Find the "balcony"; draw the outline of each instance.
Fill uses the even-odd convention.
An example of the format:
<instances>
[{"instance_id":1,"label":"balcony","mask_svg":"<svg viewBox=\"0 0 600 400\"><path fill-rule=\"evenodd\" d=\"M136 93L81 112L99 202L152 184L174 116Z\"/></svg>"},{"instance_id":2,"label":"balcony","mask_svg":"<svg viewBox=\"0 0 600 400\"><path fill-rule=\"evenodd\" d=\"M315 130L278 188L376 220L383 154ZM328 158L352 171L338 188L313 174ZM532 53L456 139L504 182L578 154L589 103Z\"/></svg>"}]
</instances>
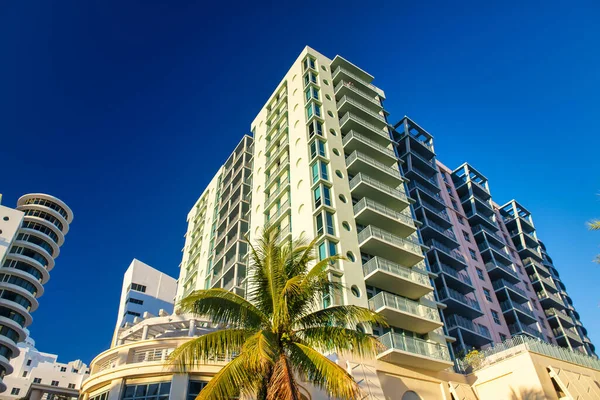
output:
<instances>
[{"instance_id":1,"label":"balcony","mask_svg":"<svg viewBox=\"0 0 600 400\"><path fill-rule=\"evenodd\" d=\"M436 177L437 174L432 176L428 176L422 171L418 169L411 165L405 171L405 176L410 179L418 182L424 185L429 189L435 191L439 191L440 189Z\"/></svg>"},{"instance_id":2,"label":"balcony","mask_svg":"<svg viewBox=\"0 0 600 400\"><path fill-rule=\"evenodd\" d=\"M370 157L382 160L387 164L390 164L399 161L393 149L385 146L365 136L354 131L349 131L344 137L342 142L345 150L348 153L352 152L356 150Z\"/></svg>"},{"instance_id":3,"label":"balcony","mask_svg":"<svg viewBox=\"0 0 600 400\"><path fill-rule=\"evenodd\" d=\"M436 208L435 206L422 199L415 205L415 209L424 208L422 209L427 210L427 218L432 218L436 220L438 224L442 224L445 228L449 228L453 226L453 225L446 211L443 209Z\"/></svg>"},{"instance_id":4,"label":"balcony","mask_svg":"<svg viewBox=\"0 0 600 400\"><path fill-rule=\"evenodd\" d=\"M560 324L566 328L573 327L575 324L574 320L568 315L564 312L560 310L553 308L549 308L544 311L547 318L550 324L556 326L558 323L557 319L561 320Z\"/></svg>"},{"instance_id":5,"label":"balcony","mask_svg":"<svg viewBox=\"0 0 600 400\"><path fill-rule=\"evenodd\" d=\"M449 315L446 319L446 325L449 331L456 329L461 329L461 335L466 343L472 346L478 347L486 345L492 341L492 337L488 328L472 321L459 315ZM453 334L454 337L459 335Z\"/></svg>"},{"instance_id":6,"label":"balcony","mask_svg":"<svg viewBox=\"0 0 600 400\"><path fill-rule=\"evenodd\" d=\"M451 264L449 265L455 266L455 269L465 269L468 265L464 257L457 249L451 249L438 241L432 239L426 242L426 246L430 247L430 251L435 250L439 251L439 254L442 254L445 259Z\"/></svg>"},{"instance_id":7,"label":"balcony","mask_svg":"<svg viewBox=\"0 0 600 400\"><path fill-rule=\"evenodd\" d=\"M278 143L279 143L281 137L283 137L283 133L288 131L288 126L286 125L282 127L281 127L271 134L271 136L269 140L268 138L266 145L265 152L269 152L272 148L272 147Z\"/></svg>"},{"instance_id":8,"label":"balcony","mask_svg":"<svg viewBox=\"0 0 600 400\"><path fill-rule=\"evenodd\" d=\"M495 221L490 217L484 215L476 210L470 210L466 215L469 220L470 225L473 226L478 225L482 225L493 231L497 231L498 227Z\"/></svg>"},{"instance_id":9,"label":"balcony","mask_svg":"<svg viewBox=\"0 0 600 400\"><path fill-rule=\"evenodd\" d=\"M390 325L422 334L428 333L442 326L438 310L434 308L428 307L412 300L385 292L381 292L369 299L369 305L370 309L384 316Z\"/></svg>"},{"instance_id":10,"label":"balcony","mask_svg":"<svg viewBox=\"0 0 600 400\"><path fill-rule=\"evenodd\" d=\"M500 264L496 262L489 262L485 264L486 268L491 280L503 279L511 283L518 283L521 281L517 274L511 267Z\"/></svg>"},{"instance_id":11,"label":"balcony","mask_svg":"<svg viewBox=\"0 0 600 400\"><path fill-rule=\"evenodd\" d=\"M272 225L276 225L280 223L284 216L288 214L291 210L290 203L287 199L284 203L280 204L276 212L269 215L270 209L265 211L266 216L267 216L266 220L267 224Z\"/></svg>"},{"instance_id":12,"label":"balcony","mask_svg":"<svg viewBox=\"0 0 600 400\"><path fill-rule=\"evenodd\" d=\"M368 108L372 111L378 113L383 109L381 102L373 96L361 90L351 82L344 80L340 80L340 82L335 85L334 90L337 100L345 96L350 97L359 102L364 106Z\"/></svg>"},{"instance_id":13,"label":"balcony","mask_svg":"<svg viewBox=\"0 0 600 400\"><path fill-rule=\"evenodd\" d=\"M461 198L469 195L469 191L483 200L490 200L491 196L485 186L465 176L458 176L453 174L453 180L455 184L457 192Z\"/></svg>"},{"instance_id":14,"label":"balcony","mask_svg":"<svg viewBox=\"0 0 600 400\"><path fill-rule=\"evenodd\" d=\"M456 248L460 245L455 236L451 228L447 229L439 225L428 219L425 219L422 227L421 228L421 233L428 238L433 237L441 243L451 248Z\"/></svg>"},{"instance_id":15,"label":"balcony","mask_svg":"<svg viewBox=\"0 0 600 400\"><path fill-rule=\"evenodd\" d=\"M517 322L516 324L508 325L509 330L511 335L515 335L524 334L545 341L547 340L541 332L537 329L532 328L526 325L521 324Z\"/></svg>"},{"instance_id":16,"label":"balcony","mask_svg":"<svg viewBox=\"0 0 600 400\"><path fill-rule=\"evenodd\" d=\"M495 245L490 242L486 242L478 244L478 248L481 253L484 260L488 261L491 259L496 260L498 259L506 264L511 264L512 260L506 248L500 247Z\"/></svg>"},{"instance_id":17,"label":"balcony","mask_svg":"<svg viewBox=\"0 0 600 400\"><path fill-rule=\"evenodd\" d=\"M277 169L271 172L266 180L265 186L265 190L266 192L270 185L277 181L280 176L282 176L284 171L288 171L289 167L289 163L285 163L281 165L277 168Z\"/></svg>"},{"instance_id":18,"label":"balcony","mask_svg":"<svg viewBox=\"0 0 600 400\"><path fill-rule=\"evenodd\" d=\"M506 290L507 296L513 300L517 301L519 303L523 303L529 300L527 293L522 289L507 281L503 279L498 279L500 280L493 281L492 285L498 297L502 297L499 292Z\"/></svg>"},{"instance_id":19,"label":"balcony","mask_svg":"<svg viewBox=\"0 0 600 400\"><path fill-rule=\"evenodd\" d=\"M543 277L537 273L528 275L531 282L536 288L536 290L545 289L552 293L556 293L560 291L559 290L551 279Z\"/></svg>"},{"instance_id":20,"label":"balcony","mask_svg":"<svg viewBox=\"0 0 600 400\"><path fill-rule=\"evenodd\" d=\"M384 205L397 211L401 211L410 205L408 198L402 187L403 186L393 187L388 185L363 173L357 173L352 179L349 184L353 196L358 198L369 197Z\"/></svg>"},{"instance_id":21,"label":"balcony","mask_svg":"<svg viewBox=\"0 0 600 400\"><path fill-rule=\"evenodd\" d=\"M493 242L496 245L501 247L506 246L506 244L501 236L486 227L482 225L477 225L472 228L472 231L476 238L483 238L489 242Z\"/></svg>"},{"instance_id":22,"label":"balcony","mask_svg":"<svg viewBox=\"0 0 600 400\"><path fill-rule=\"evenodd\" d=\"M453 314L459 314L467 317L471 319L477 318L483 315L483 313L477 301L468 297L448 287L442 287L438 292L440 302L441 302L447 305L446 312Z\"/></svg>"},{"instance_id":23,"label":"balcony","mask_svg":"<svg viewBox=\"0 0 600 400\"><path fill-rule=\"evenodd\" d=\"M393 364L409 366L417 366L420 368L433 371L441 371L453 365L448 349L445 345L403 335L393 332L389 332L379 337L379 341L385 346L386 350L377 355L377 359L388 362Z\"/></svg>"},{"instance_id":24,"label":"balcony","mask_svg":"<svg viewBox=\"0 0 600 400\"><path fill-rule=\"evenodd\" d=\"M269 169L273 163L280 160L285 152L287 152L289 148L289 140L290 139L286 138L280 142L279 146L272 149L269 156L267 156L266 160L265 169ZM286 156L286 160L282 162L288 162L290 156Z\"/></svg>"},{"instance_id":25,"label":"balcony","mask_svg":"<svg viewBox=\"0 0 600 400\"><path fill-rule=\"evenodd\" d=\"M516 303L509 299L500 303L500 307L504 313L517 312L520 320L525 322L528 324L534 324L537 320L534 311L527 307L521 304Z\"/></svg>"},{"instance_id":26,"label":"balcony","mask_svg":"<svg viewBox=\"0 0 600 400\"><path fill-rule=\"evenodd\" d=\"M415 181L412 181L408 183L409 190L417 190L421 193L429 200L437 203L445 209L446 205L444 201L441 197L438 191L434 191L426 187L420 183ZM416 194L412 196L416 198ZM421 195L420 198L424 198Z\"/></svg>"},{"instance_id":27,"label":"balcony","mask_svg":"<svg viewBox=\"0 0 600 400\"><path fill-rule=\"evenodd\" d=\"M519 255L522 259L527 258L532 258L540 260L542 260L542 256L539 252L537 247L531 247L528 245L524 245L521 243L517 244L516 243L516 248Z\"/></svg>"},{"instance_id":28,"label":"balcony","mask_svg":"<svg viewBox=\"0 0 600 400\"><path fill-rule=\"evenodd\" d=\"M428 159L424 156L414 151L411 150L401 156L404 160L405 158L410 157L411 165L414 164L420 168L424 168L433 173L437 173L438 171L436 164L435 158Z\"/></svg>"},{"instance_id":29,"label":"balcony","mask_svg":"<svg viewBox=\"0 0 600 400\"><path fill-rule=\"evenodd\" d=\"M270 205L275 201L281 198L281 195L285 194L288 190L290 185L289 186L289 181L285 181L281 183L279 187L271 189L271 190L265 201L265 208L269 208Z\"/></svg>"},{"instance_id":30,"label":"balcony","mask_svg":"<svg viewBox=\"0 0 600 400\"><path fill-rule=\"evenodd\" d=\"M431 264L431 270L437 274L444 275L444 281L448 287L450 287L456 291L463 294L470 293L474 291L475 289L469 276L466 272L457 270L447 265L440 262L436 262Z\"/></svg>"},{"instance_id":31,"label":"balcony","mask_svg":"<svg viewBox=\"0 0 600 400\"><path fill-rule=\"evenodd\" d=\"M344 68L340 66L333 71L332 78L335 84L336 84L343 80L351 83L362 91L373 97L378 96L382 96L381 90L369 83L368 83L362 78L352 72L348 68Z\"/></svg>"},{"instance_id":32,"label":"balcony","mask_svg":"<svg viewBox=\"0 0 600 400\"><path fill-rule=\"evenodd\" d=\"M551 274L547 267L544 266L533 258L527 258L523 260L524 267L525 267L528 273L538 273L543 276L548 277L552 276L551 275Z\"/></svg>"},{"instance_id":33,"label":"balcony","mask_svg":"<svg viewBox=\"0 0 600 400\"><path fill-rule=\"evenodd\" d=\"M347 96L343 96L336 104L338 110L338 114L341 115L346 112L350 112L356 115L360 118L369 123L381 129L387 126L387 122L385 117L374 111L370 108L362 104L362 102L354 99Z\"/></svg>"},{"instance_id":34,"label":"balcony","mask_svg":"<svg viewBox=\"0 0 600 400\"><path fill-rule=\"evenodd\" d=\"M340 125L342 132L357 131L384 146L390 143L390 137L389 132L385 129L374 125L354 114L347 112L340 118Z\"/></svg>"},{"instance_id":35,"label":"balcony","mask_svg":"<svg viewBox=\"0 0 600 400\"><path fill-rule=\"evenodd\" d=\"M565 305L561 298L545 290L537 292L537 295L544 309L555 307L553 308L564 309Z\"/></svg>"},{"instance_id":36,"label":"balcony","mask_svg":"<svg viewBox=\"0 0 600 400\"><path fill-rule=\"evenodd\" d=\"M372 255L381 257L406 266L412 266L424 259L423 252L420 245L409 240L399 237L379 228L369 225L358 234L358 241L362 251Z\"/></svg>"},{"instance_id":37,"label":"balcony","mask_svg":"<svg viewBox=\"0 0 600 400\"><path fill-rule=\"evenodd\" d=\"M570 346L577 347L583 344L582 338L575 332L570 329L564 328L556 328L551 330L552 331L560 345L566 341L568 341Z\"/></svg>"},{"instance_id":38,"label":"balcony","mask_svg":"<svg viewBox=\"0 0 600 400\"><path fill-rule=\"evenodd\" d=\"M366 197L356 203L353 207L355 218L358 224L365 226L371 224L391 233L406 237L414 233L417 229L411 216L387 207Z\"/></svg>"},{"instance_id":39,"label":"balcony","mask_svg":"<svg viewBox=\"0 0 600 400\"><path fill-rule=\"evenodd\" d=\"M398 166L394 163L395 167L386 165L381 162L358 151L353 151L345 160L347 168L349 174L355 175L361 172L375 177L383 183L393 187L396 187L403 182Z\"/></svg>"},{"instance_id":40,"label":"balcony","mask_svg":"<svg viewBox=\"0 0 600 400\"><path fill-rule=\"evenodd\" d=\"M423 273L409 267L405 267L379 257L375 257L367 261L363 266L363 272L366 284L412 299L418 299L424 295L434 290L430 283L429 276Z\"/></svg>"}]
</instances>

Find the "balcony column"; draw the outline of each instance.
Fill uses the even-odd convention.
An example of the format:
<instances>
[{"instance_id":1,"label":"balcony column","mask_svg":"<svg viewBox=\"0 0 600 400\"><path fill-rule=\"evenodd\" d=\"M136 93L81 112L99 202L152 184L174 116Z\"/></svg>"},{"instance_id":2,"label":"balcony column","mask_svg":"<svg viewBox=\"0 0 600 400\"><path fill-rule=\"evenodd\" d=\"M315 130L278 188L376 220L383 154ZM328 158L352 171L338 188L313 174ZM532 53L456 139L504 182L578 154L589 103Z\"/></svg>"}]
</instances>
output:
<instances>
[{"instance_id":1,"label":"balcony column","mask_svg":"<svg viewBox=\"0 0 600 400\"><path fill-rule=\"evenodd\" d=\"M149 327L150 326L147 325L143 326L141 341L142 340L147 340L148 337Z\"/></svg>"},{"instance_id":2,"label":"balcony column","mask_svg":"<svg viewBox=\"0 0 600 400\"><path fill-rule=\"evenodd\" d=\"M188 336L191 337L195 336L196 332L196 321L195 319L191 319L189 323Z\"/></svg>"}]
</instances>

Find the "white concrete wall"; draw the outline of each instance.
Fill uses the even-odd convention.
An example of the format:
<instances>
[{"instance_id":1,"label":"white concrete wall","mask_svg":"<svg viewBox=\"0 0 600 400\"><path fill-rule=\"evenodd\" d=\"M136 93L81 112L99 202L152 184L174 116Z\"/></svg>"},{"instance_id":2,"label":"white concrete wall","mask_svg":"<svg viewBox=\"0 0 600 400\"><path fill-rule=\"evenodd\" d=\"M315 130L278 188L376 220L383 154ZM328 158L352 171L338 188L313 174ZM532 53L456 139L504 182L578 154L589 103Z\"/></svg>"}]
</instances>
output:
<instances>
[{"instance_id":1,"label":"white concrete wall","mask_svg":"<svg viewBox=\"0 0 600 400\"><path fill-rule=\"evenodd\" d=\"M23 219L24 213L20 211L3 206L0 206L0 262L3 262L5 255L9 250Z\"/></svg>"}]
</instances>

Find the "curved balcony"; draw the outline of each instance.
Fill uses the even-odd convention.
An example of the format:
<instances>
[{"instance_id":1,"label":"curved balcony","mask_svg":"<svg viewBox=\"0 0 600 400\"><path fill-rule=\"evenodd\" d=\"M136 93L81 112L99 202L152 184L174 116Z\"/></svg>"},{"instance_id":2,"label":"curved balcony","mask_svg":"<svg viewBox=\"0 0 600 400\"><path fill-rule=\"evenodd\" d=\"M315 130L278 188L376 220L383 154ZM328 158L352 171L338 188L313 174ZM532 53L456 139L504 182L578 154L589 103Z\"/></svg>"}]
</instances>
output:
<instances>
[{"instance_id":1,"label":"curved balcony","mask_svg":"<svg viewBox=\"0 0 600 400\"><path fill-rule=\"evenodd\" d=\"M399 161L393 149L379 143L361 134L351 130L344 135L342 142L346 153L350 153L356 150L370 157L384 161L387 163L393 163Z\"/></svg>"},{"instance_id":2,"label":"curved balcony","mask_svg":"<svg viewBox=\"0 0 600 400\"><path fill-rule=\"evenodd\" d=\"M404 180L401 175L398 166L394 163L395 167L386 165L381 162L358 151L354 151L345 159L346 166L349 174L354 175L361 173L371 176L376 176L378 180L387 185L394 187L396 187L401 184Z\"/></svg>"},{"instance_id":3,"label":"curved balcony","mask_svg":"<svg viewBox=\"0 0 600 400\"><path fill-rule=\"evenodd\" d=\"M364 173L360 172L353 177L349 184L352 195L357 198L369 197L381 204L397 211L401 211L410 205L409 199L403 189L402 185L394 187L384 183Z\"/></svg>"},{"instance_id":4,"label":"curved balcony","mask_svg":"<svg viewBox=\"0 0 600 400\"><path fill-rule=\"evenodd\" d=\"M466 343L472 346L480 347L492 342L492 338L489 329L483 325L476 323L469 319L462 317L459 315L449 315L446 319L446 325L449 331L456 330L461 330L460 334ZM454 332L453 336L458 336L458 334Z\"/></svg>"},{"instance_id":5,"label":"curved balcony","mask_svg":"<svg viewBox=\"0 0 600 400\"><path fill-rule=\"evenodd\" d=\"M465 316L471 319L478 318L484 314L481 309L477 300L468 297L448 287L444 287L438 290L439 301L447 305L446 313L457 314Z\"/></svg>"},{"instance_id":6,"label":"curved balcony","mask_svg":"<svg viewBox=\"0 0 600 400\"><path fill-rule=\"evenodd\" d=\"M469 276L465 271L459 271L447 265L440 262L435 262L430 264L432 272L444 276L444 281L447 286L462 294L470 293L474 291L475 289Z\"/></svg>"},{"instance_id":7,"label":"curved balcony","mask_svg":"<svg viewBox=\"0 0 600 400\"><path fill-rule=\"evenodd\" d=\"M394 234L397 234L403 237L407 237L416 231L416 227L414 221L411 216L405 214L397 211L366 197L356 203L353 207L354 215L357 223L364 225L372 224Z\"/></svg>"},{"instance_id":8,"label":"curved balcony","mask_svg":"<svg viewBox=\"0 0 600 400\"><path fill-rule=\"evenodd\" d=\"M358 234L358 240L361 250L369 254L383 258L407 266L412 266L424 259L423 253L420 245L409 240L397 236L379 228L369 225Z\"/></svg>"}]
</instances>

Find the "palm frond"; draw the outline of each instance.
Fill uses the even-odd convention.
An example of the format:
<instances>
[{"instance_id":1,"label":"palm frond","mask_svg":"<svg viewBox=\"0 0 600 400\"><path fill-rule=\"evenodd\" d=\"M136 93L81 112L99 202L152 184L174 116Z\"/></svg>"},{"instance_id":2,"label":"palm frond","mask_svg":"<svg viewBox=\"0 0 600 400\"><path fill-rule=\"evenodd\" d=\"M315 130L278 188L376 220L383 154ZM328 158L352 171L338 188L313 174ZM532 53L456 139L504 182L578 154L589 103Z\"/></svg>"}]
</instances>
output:
<instances>
[{"instance_id":1,"label":"palm frond","mask_svg":"<svg viewBox=\"0 0 600 400\"><path fill-rule=\"evenodd\" d=\"M290 359L295 368L300 375L311 383L327 392L332 397L344 400L352 400L360 398L361 391L358 385L351 376L341 367L317 351L309 347L299 343L289 343L286 347L289 353Z\"/></svg>"},{"instance_id":2,"label":"palm frond","mask_svg":"<svg viewBox=\"0 0 600 400\"><path fill-rule=\"evenodd\" d=\"M218 400L236 398L241 395L245 395L251 398L256 392L260 386L262 377L244 355L240 355L226 365L210 380L205 388L200 393L196 400Z\"/></svg>"},{"instance_id":3,"label":"palm frond","mask_svg":"<svg viewBox=\"0 0 600 400\"><path fill-rule=\"evenodd\" d=\"M215 323L219 323L230 324L236 327L245 328L255 328L269 324L269 318L255 306L241 296L223 289L196 290L180 301L179 306L185 312L189 312L210 318Z\"/></svg>"},{"instance_id":4,"label":"palm frond","mask_svg":"<svg viewBox=\"0 0 600 400\"><path fill-rule=\"evenodd\" d=\"M588 228L591 230L600 230L600 220L595 220L588 222Z\"/></svg>"},{"instance_id":5,"label":"palm frond","mask_svg":"<svg viewBox=\"0 0 600 400\"><path fill-rule=\"evenodd\" d=\"M303 343L323 353L351 353L362 358L373 357L385 348L381 342L373 336L356 330L342 327L332 326L319 326L305 329L295 332L301 339Z\"/></svg>"},{"instance_id":6,"label":"palm frond","mask_svg":"<svg viewBox=\"0 0 600 400\"><path fill-rule=\"evenodd\" d=\"M375 324L384 326L388 325L384 317L370 310L363 307L352 305L343 305L339 306L334 306L319 310L300 317L294 322L295 329L303 329L322 326L340 326L344 327L351 326L355 326L358 324Z\"/></svg>"},{"instance_id":7,"label":"palm frond","mask_svg":"<svg viewBox=\"0 0 600 400\"><path fill-rule=\"evenodd\" d=\"M266 330L262 330L249 337L243 347L242 352L249 361L264 374L271 369L276 360L279 347L278 344L278 338L271 332Z\"/></svg>"},{"instance_id":8,"label":"palm frond","mask_svg":"<svg viewBox=\"0 0 600 400\"><path fill-rule=\"evenodd\" d=\"M267 396L267 400L299 400L301 399L292 368L290 364L289 360L285 354L281 353L273 368L272 373L268 385Z\"/></svg>"},{"instance_id":9,"label":"palm frond","mask_svg":"<svg viewBox=\"0 0 600 400\"><path fill-rule=\"evenodd\" d=\"M175 349L168 358L166 364L172 366L178 371L184 372L194 367L223 358L231 358L240 353L244 344L248 338L252 336L253 332L245 329L227 329L213 332L203 335L186 342Z\"/></svg>"}]
</instances>

